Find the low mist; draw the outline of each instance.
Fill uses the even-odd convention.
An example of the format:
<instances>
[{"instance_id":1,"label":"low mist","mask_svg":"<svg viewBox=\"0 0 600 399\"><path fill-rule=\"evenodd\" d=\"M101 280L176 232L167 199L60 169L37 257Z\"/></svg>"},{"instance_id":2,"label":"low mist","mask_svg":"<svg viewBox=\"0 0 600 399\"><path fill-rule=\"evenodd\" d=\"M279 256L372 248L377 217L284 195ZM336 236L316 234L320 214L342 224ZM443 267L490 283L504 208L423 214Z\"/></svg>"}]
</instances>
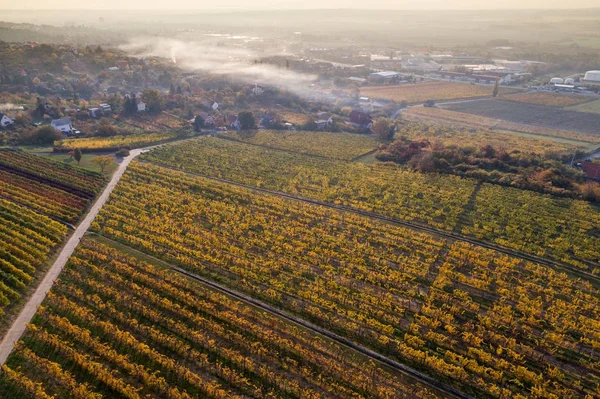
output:
<instances>
[{"instance_id":1,"label":"low mist","mask_svg":"<svg viewBox=\"0 0 600 399\"><path fill-rule=\"evenodd\" d=\"M152 56L169 58L179 67L184 70L195 71L202 71L210 74L227 76L235 80L251 84L269 85L283 87L299 95L306 94L311 83L317 79L315 75L302 74L272 65L255 63L265 54L259 55L251 50L234 47L226 47L204 42L184 42L180 40L165 38L139 38L133 39L128 43L120 46L121 49L136 57L147 57Z\"/></svg>"}]
</instances>

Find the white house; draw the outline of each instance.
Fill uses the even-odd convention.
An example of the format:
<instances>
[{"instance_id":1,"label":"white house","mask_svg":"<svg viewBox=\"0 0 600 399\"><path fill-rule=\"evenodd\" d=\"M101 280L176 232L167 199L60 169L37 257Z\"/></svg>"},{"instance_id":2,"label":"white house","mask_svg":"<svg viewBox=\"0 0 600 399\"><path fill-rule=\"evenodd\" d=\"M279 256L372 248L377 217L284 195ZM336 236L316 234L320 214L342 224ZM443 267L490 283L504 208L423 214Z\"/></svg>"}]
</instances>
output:
<instances>
[{"instance_id":1,"label":"white house","mask_svg":"<svg viewBox=\"0 0 600 399\"><path fill-rule=\"evenodd\" d=\"M92 118L99 118L102 114L101 109L97 107L92 108L88 109L89 116Z\"/></svg>"},{"instance_id":2,"label":"white house","mask_svg":"<svg viewBox=\"0 0 600 399\"><path fill-rule=\"evenodd\" d=\"M257 96L261 95L264 93L264 89L256 84L254 88L251 89L251 91L252 95Z\"/></svg>"},{"instance_id":3,"label":"white house","mask_svg":"<svg viewBox=\"0 0 600 399\"><path fill-rule=\"evenodd\" d=\"M2 113L0 113L0 128L4 128L10 125L12 125L14 124L14 120Z\"/></svg>"},{"instance_id":4,"label":"white house","mask_svg":"<svg viewBox=\"0 0 600 399\"><path fill-rule=\"evenodd\" d=\"M146 110L146 104L143 102L141 101L137 103L137 111L140 112L145 112Z\"/></svg>"},{"instance_id":5,"label":"white house","mask_svg":"<svg viewBox=\"0 0 600 399\"><path fill-rule=\"evenodd\" d=\"M70 118L59 118L61 119L56 119L51 122L51 127L57 131L59 131L65 133L70 133L73 129Z\"/></svg>"},{"instance_id":6,"label":"white house","mask_svg":"<svg viewBox=\"0 0 600 399\"><path fill-rule=\"evenodd\" d=\"M99 108L102 109L103 113L108 113L112 112L112 110L111 105L104 103L99 105Z\"/></svg>"}]
</instances>

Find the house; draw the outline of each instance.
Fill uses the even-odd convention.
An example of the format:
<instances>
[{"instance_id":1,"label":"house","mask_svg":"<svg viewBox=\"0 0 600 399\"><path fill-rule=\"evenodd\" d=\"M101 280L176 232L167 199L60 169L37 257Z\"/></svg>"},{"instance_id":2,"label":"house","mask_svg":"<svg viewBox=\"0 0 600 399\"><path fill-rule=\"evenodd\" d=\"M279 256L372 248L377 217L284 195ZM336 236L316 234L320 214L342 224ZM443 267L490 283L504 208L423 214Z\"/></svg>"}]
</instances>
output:
<instances>
[{"instance_id":1,"label":"house","mask_svg":"<svg viewBox=\"0 0 600 399\"><path fill-rule=\"evenodd\" d=\"M96 119L96 118L100 118L102 115L102 110L98 107L94 107L87 110L90 117Z\"/></svg>"},{"instance_id":2,"label":"house","mask_svg":"<svg viewBox=\"0 0 600 399\"><path fill-rule=\"evenodd\" d=\"M51 127L57 131L62 132L67 134L71 132L73 129L70 118L59 118L61 119L56 119L51 121Z\"/></svg>"},{"instance_id":3,"label":"house","mask_svg":"<svg viewBox=\"0 0 600 399\"><path fill-rule=\"evenodd\" d=\"M254 88L251 89L251 92L253 96L258 96L263 94L264 93L264 89L256 84Z\"/></svg>"},{"instance_id":4,"label":"house","mask_svg":"<svg viewBox=\"0 0 600 399\"><path fill-rule=\"evenodd\" d=\"M137 103L137 112L145 112L147 108L146 107L146 103L140 101L138 102Z\"/></svg>"},{"instance_id":5,"label":"house","mask_svg":"<svg viewBox=\"0 0 600 399\"><path fill-rule=\"evenodd\" d=\"M241 124L237 116L235 115L229 115L227 118L227 126L228 126L237 130L240 130L241 128Z\"/></svg>"},{"instance_id":6,"label":"house","mask_svg":"<svg viewBox=\"0 0 600 399\"><path fill-rule=\"evenodd\" d=\"M322 131L327 130L333 123L332 117L328 119L322 119L316 120L314 121L317 130Z\"/></svg>"},{"instance_id":7,"label":"house","mask_svg":"<svg viewBox=\"0 0 600 399\"><path fill-rule=\"evenodd\" d=\"M0 128L5 128L14 124L14 120L10 118L6 115L2 113L0 113Z\"/></svg>"},{"instance_id":8,"label":"house","mask_svg":"<svg viewBox=\"0 0 600 399\"><path fill-rule=\"evenodd\" d=\"M597 163L587 160L581 164L581 170L583 171L587 178L595 180L600 181L600 163Z\"/></svg>"},{"instance_id":9,"label":"house","mask_svg":"<svg viewBox=\"0 0 600 399\"><path fill-rule=\"evenodd\" d=\"M105 103L99 105L99 108L102 109L103 113L108 113L112 112L112 109L110 105Z\"/></svg>"},{"instance_id":10,"label":"house","mask_svg":"<svg viewBox=\"0 0 600 399\"><path fill-rule=\"evenodd\" d=\"M107 70L111 71L115 72L113 71L118 71L119 69L118 67L114 66L112 67L107 68L109 69Z\"/></svg>"},{"instance_id":11,"label":"house","mask_svg":"<svg viewBox=\"0 0 600 399\"><path fill-rule=\"evenodd\" d=\"M127 61L117 61L116 66L117 64L118 69L123 70L129 69L129 65Z\"/></svg>"},{"instance_id":12,"label":"house","mask_svg":"<svg viewBox=\"0 0 600 399\"><path fill-rule=\"evenodd\" d=\"M276 115L272 113L265 113L261 118L259 122L259 126L266 127L270 126L272 124L276 121Z\"/></svg>"},{"instance_id":13,"label":"house","mask_svg":"<svg viewBox=\"0 0 600 399\"><path fill-rule=\"evenodd\" d=\"M380 84L389 84L397 82L399 79L400 74L398 72L390 71L385 71L379 72L369 74L368 77L369 81Z\"/></svg>"},{"instance_id":14,"label":"house","mask_svg":"<svg viewBox=\"0 0 600 399\"><path fill-rule=\"evenodd\" d=\"M350 123L356 127L364 129L370 129L373 123L372 119L370 115L360 110L353 110L349 116Z\"/></svg>"}]
</instances>

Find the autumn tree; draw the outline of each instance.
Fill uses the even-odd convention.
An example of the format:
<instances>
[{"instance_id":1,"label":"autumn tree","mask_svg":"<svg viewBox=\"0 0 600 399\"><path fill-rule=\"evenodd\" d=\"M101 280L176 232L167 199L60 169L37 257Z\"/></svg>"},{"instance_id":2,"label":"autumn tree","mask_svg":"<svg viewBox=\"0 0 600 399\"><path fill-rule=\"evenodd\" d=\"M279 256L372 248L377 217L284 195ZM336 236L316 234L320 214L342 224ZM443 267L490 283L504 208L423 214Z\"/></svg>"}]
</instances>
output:
<instances>
[{"instance_id":1,"label":"autumn tree","mask_svg":"<svg viewBox=\"0 0 600 399\"><path fill-rule=\"evenodd\" d=\"M107 167L111 165L113 162L113 158L110 156L97 156L92 159L93 163L97 165L101 169L101 173L104 173Z\"/></svg>"},{"instance_id":2,"label":"autumn tree","mask_svg":"<svg viewBox=\"0 0 600 399\"><path fill-rule=\"evenodd\" d=\"M383 141L388 141L392 140L396 131L396 123L392 120L388 118L378 118L373 124L372 129L379 139Z\"/></svg>"}]
</instances>

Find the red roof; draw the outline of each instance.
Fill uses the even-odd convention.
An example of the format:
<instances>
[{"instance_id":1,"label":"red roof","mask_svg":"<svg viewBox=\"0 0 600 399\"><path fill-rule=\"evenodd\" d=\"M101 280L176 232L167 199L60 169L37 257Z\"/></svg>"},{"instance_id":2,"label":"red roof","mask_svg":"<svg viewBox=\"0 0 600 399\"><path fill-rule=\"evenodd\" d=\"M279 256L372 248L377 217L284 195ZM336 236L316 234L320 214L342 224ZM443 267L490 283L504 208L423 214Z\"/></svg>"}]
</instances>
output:
<instances>
[{"instance_id":1,"label":"red roof","mask_svg":"<svg viewBox=\"0 0 600 399\"><path fill-rule=\"evenodd\" d=\"M128 62L126 61L117 61L117 66L121 69L125 69L129 67Z\"/></svg>"},{"instance_id":2,"label":"red roof","mask_svg":"<svg viewBox=\"0 0 600 399\"><path fill-rule=\"evenodd\" d=\"M596 163L587 161L589 162L583 162L582 166L581 167L582 171L585 173L586 177L593 179L600 179L600 163Z\"/></svg>"}]
</instances>

